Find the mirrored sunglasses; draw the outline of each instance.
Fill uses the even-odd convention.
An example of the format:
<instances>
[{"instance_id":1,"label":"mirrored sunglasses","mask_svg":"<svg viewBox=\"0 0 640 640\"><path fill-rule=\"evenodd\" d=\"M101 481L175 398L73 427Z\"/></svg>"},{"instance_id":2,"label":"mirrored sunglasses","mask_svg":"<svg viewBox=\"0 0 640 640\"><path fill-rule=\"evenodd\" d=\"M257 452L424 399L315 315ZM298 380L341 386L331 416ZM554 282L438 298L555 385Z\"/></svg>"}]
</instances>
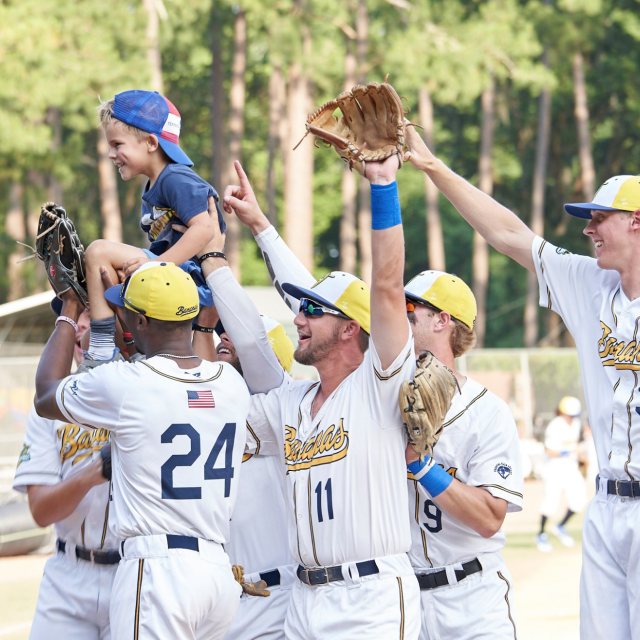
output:
<instances>
[{"instance_id":1,"label":"mirrored sunglasses","mask_svg":"<svg viewBox=\"0 0 640 640\"><path fill-rule=\"evenodd\" d=\"M304 315L308 317L310 316L319 317L323 316L325 313L343 318L348 319L344 314L336 310L326 307L315 301L305 298L300 298L300 308Z\"/></svg>"}]
</instances>

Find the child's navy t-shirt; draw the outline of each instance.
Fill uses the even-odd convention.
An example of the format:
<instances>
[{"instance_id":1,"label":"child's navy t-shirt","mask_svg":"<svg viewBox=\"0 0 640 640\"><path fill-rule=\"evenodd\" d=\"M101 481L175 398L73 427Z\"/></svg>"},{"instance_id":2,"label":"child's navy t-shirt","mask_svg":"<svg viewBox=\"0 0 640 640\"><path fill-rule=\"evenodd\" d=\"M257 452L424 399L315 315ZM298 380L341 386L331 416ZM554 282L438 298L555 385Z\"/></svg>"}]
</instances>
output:
<instances>
[{"instance_id":1,"label":"child's navy t-shirt","mask_svg":"<svg viewBox=\"0 0 640 640\"><path fill-rule=\"evenodd\" d=\"M150 251L156 255L160 255L176 244L183 234L172 229L172 224L181 224L185 226L191 218L208 210L208 196L216 197L216 207L222 232L227 229L218 205L218 194L212 186L199 176L189 167L175 163L168 163L150 189L148 183L142 196L142 205L141 228L148 236L151 243Z\"/></svg>"}]
</instances>

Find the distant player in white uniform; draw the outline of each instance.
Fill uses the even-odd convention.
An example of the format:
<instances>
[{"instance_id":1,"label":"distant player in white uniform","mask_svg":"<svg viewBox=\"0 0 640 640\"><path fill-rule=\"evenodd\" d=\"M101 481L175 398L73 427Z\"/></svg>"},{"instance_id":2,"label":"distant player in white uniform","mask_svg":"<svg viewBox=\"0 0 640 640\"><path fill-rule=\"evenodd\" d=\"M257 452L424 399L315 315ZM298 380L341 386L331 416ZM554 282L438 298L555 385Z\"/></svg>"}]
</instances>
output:
<instances>
[{"instance_id":1,"label":"distant player in white uniform","mask_svg":"<svg viewBox=\"0 0 640 640\"><path fill-rule=\"evenodd\" d=\"M411 546L404 454L406 438L397 402L400 383L414 373L413 342L405 311L402 280L404 249L396 182L397 159L392 157L383 163L367 164L367 176L372 183L372 238L373 272L371 298L366 284L348 273L334 272L306 288L282 282L281 286L293 300L292 309L301 308L295 319L300 340L294 356L300 362L317 366L320 382L286 381L275 391L254 396L249 423L264 447L275 445L283 453L287 469L286 495L290 550L299 566L285 625L286 638L293 640L313 638L350 639L418 638L419 628L419 587L406 553ZM226 190L225 209L234 209L246 224L252 216L264 221L242 168L236 165L242 183ZM283 245L274 230L268 225L261 230ZM268 255L272 269L277 256Z\"/></svg>"},{"instance_id":2,"label":"distant player in white uniform","mask_svg":"<svg viewBox=\"0 0 640 640\"><path fill-rule=\"evenodd\" d=\"M43 419L32 408L13 484L15 490L28 494L33 517L41 527L55 523L57 553L46 562L30 635L30 640L48 640L52 638L68 638L72 640L106 640L110 639L109 610L111 589L119 560L118 541L108 527L110 507L109 496L110 485L103 475L103 464L100 451L109 441L109 432L104 429L89 433L71 422ZM77 340L89 326L89 315L86 311L78 320ZM82 353L79 349L75 358L82 361Z\"/></svg>"},{"instance_id":3,"label":"distant player in white uniform","mask_svg":"<svg viewBox=\"0 0 640 640\"><path fill-rule=\"evenodd\" d=\"M546 521L556 513L563 492L567 501L567 510L561 522L550 529L556 535L564 546L572 547L575 541L565 528L567 523L574 514L582 511L587 503L585 480L580 472L578 464L578 452L580 439L582 406L579 399L571 396L565 396L559 403L556 417L550 421L545 430L545 450L547 458L543 472L544 494L540 508L541 518L541 527L537 539L537 549L543 552L551 552L553 548L545 531Z\"/></svg>"},{"instance_id":4,"label":"distant player in white uniform","mask_svg":"<svg viewBox=\"0 0 640 640\"><path fill-rule=\"evenodd\" d=\"M408 313L414 335L416 354L427 349L453 371L460 387L445 418L443 431L433 451L433 457L421 464L413 448L408 446L410 511L412 527L412 546L409 555L420 584L422 603L421 640L457 639L470 640L485 638L511 640L516 638L512 580L501 554L507 538L501 529L506 513L522 510L523 480L517 429L511 412L504 402L473 379L464 376L455 369L455 359L470 350L475 342L474 324L477 312L476 301L469 287L458 277L443 272L426 271L413 278L405 287Z\"/></svg>"},{"instance_id":5,"label":"distant player in white uniform","mask_svg":"<svg viewBox=\"0 0 640 640\"><path fill-rule=\"evenodd\" d=\"M133 364L118 362L104 365L82 375L68 376L74 332L72 327L80 312L74 296L65 296L61 320L44 350L36 377L36 410L47 418L71 420L87 427L112 431L114 535L121 540L121 553L110 610L112 636L116 639L222 638L230 626L237 610L241 588L235 581L223 546L229 538L229 522L236 497L245 440L249 393L243 379L229 364L200 361L191 348L191 324L198 311L198 292L191 278L174 264L153 262L143 265L124 284L105 291L108 301L125 308L125 321L146 361Z\"/></svg>"},{"instance_id":6,"label":"distant player in white uniform","mask_svg":"<svg viewBox=\"0 0 640 640\"><path fill-rule=\"evenodd\" d=\"M640 463L636 454L640 449L640 409L638 341L640 310L640 179L636 176L617 176L610 179L599 189L592 202L565 205L566 212L587 221L584 233L594 242L596 258L571 254L537 237L516 215L451 171L428 150L419 135L409 128L407 134L412 164L425 172L468 222L495 248L537 274L540 287L540 304L560 314L576 342L581 366L582 378L600 469L596 496L587 509L583 530L583 565L581 579L581 638L585 640L611 638L640 638L640 487Z\"/></svg>"}]
</instances>

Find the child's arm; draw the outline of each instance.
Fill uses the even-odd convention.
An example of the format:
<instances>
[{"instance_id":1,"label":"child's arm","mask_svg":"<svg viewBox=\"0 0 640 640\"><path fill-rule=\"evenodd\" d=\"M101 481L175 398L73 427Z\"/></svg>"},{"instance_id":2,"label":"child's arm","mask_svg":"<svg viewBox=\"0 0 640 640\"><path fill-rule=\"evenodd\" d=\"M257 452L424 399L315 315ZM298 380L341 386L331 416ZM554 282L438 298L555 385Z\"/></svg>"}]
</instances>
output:
<instances>
[{"instance_id":1,"label":"child's arm","mask_svg":"<svg viewBox=\"0 0 640 640\"><path fill-rule=\"evenodd\" d=\"M215 230L207 210L194 216L187 221L186 225L188 229L175 245L154 260L160 262L172 262L177 265L179 265L193 257L207 245L214 236ZM150 260L145 257L137 257L127 261L122 265L126 276L130 275L143 264Z\"/></svg>"}]
</instances>

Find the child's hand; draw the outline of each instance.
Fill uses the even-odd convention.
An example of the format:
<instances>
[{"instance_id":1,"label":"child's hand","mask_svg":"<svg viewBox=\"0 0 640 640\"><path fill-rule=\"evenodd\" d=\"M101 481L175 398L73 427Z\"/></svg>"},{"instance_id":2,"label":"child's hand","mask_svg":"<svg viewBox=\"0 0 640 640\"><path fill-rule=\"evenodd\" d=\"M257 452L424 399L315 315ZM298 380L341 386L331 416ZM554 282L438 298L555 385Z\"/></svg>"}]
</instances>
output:
<instances>
[{"instance_id":1,"label":"child's hand","mask_svg":"<svg viewBox=\"0 0 640 640\"><path fill-rule=\"evenodd\" d=\"M127 277L134 273L139 267L146 263L151 261L151 259L145 256L141 256L128 260L123 263L123 269L125 277Z\"/></svg>"}]
</instances>

